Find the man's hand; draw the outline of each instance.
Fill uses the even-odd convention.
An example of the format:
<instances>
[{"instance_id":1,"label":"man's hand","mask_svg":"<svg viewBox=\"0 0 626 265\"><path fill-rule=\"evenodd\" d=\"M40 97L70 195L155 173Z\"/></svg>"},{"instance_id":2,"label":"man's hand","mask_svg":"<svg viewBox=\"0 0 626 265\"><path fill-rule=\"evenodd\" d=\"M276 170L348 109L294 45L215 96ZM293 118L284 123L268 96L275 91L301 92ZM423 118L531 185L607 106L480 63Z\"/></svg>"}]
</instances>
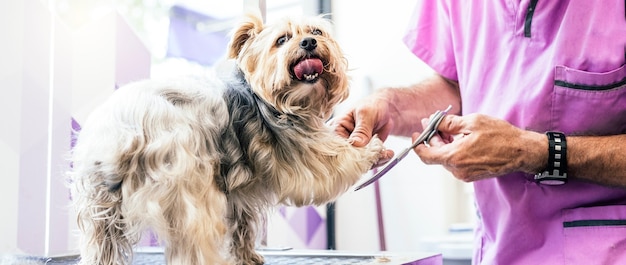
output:
<instances>
[{"instance_id":1,"label":"man's hand","mask_svg":"<svg viewBox=\"0 0 626 265\"><path fill-rule=\"evenodd\" d=\"M393 123L389 116L387 108L388 104L381 104L381 102L376 102L372 99L366 99L359 105L344 115L330 121L330 125L335 128L335 132L340 136L348 139L355 147L362 147L368 144L373 135L377 135L384 142L389 135L393 127ZM394 155L394 151L385 149L381 153L380 160L373 165L373 168L383 165L389 161Z\"/></svg>"},{"instance_id":2,"label":"man's hand","mask_svg":"<svg viewBox=\"0 0 626 265\"><path fill-rule=\"evenodd\" d=\"M457 178L466 182L470 182L520 171L534 174L543 168L547 162L547 152L548 142L546 136L540 133L522 130L505 121L480 114L474 114L466 116L446 115L438 128L440 133L431 139L428 146L419 144L414 150L425 164L441 164ZM427 123L428 119L424 119L421 123ZM420 134L414 134L414 139Z\"/></svg>"}]
</instances>

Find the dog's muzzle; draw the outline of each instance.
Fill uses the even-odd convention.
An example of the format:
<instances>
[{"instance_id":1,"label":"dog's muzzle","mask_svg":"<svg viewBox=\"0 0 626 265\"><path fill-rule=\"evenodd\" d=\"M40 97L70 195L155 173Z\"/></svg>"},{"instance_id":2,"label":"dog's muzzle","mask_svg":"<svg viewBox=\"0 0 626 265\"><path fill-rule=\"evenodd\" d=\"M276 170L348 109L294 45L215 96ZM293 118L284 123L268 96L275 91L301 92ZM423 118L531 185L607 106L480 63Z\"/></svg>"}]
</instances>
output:
<instances>
[{"instance_id":1,"label":"dog's muzzle","mask_svg":"<svg viewBox=\"0 0 626 265\"><path fill-rule=\"evenodd\" d=\"M310 82L315 82L320 75L322 74L323 70L323 63L321 59L317 58L305 58L300 61L293 67L293 71L297 79L301 81Z\"/></svg>"}]
</instances>

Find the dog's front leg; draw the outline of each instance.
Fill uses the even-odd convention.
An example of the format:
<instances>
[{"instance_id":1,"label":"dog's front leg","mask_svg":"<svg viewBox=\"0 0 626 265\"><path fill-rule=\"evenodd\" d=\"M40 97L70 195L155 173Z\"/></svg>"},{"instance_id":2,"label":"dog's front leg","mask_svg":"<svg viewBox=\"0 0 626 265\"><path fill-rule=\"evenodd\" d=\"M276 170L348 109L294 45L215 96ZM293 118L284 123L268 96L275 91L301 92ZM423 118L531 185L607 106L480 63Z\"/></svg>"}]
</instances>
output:
<instances>
[{"instance_id":1,"label":"dog's front leg","mask_svg":"<svg viewBox=\"0 0 626 265\"><path fill-rule=\"evenodd\" d=\"M233 232L231 246L231 254L235 259L237 265L260 265L264 264L264 257L255 251L256 235L258 221L259 219L257 214L251 211L251 209L247 209L247 211L235 209L233 224Z\"/></svg>"}]
</instances>

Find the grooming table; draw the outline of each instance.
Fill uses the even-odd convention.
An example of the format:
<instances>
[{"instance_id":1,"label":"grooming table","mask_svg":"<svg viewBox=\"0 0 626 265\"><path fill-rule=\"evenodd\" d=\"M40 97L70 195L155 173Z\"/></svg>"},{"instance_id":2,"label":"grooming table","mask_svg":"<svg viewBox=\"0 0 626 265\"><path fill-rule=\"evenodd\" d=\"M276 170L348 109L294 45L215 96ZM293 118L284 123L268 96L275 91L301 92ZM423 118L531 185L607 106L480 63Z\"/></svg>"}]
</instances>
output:
<instances>
[{"instance_id":1,"label":"grooming table","mask_svg":"<svg viewBox=\"0 0 626 265\"><path fill-rule=\"evenodd\" d=\"M342 265L346 264L363 265L374 265L378 264L391 265L442 265L443 262L441 254L421 253L404 253L382 252L373 253L359 252L350 252L326 250L283 250L279 251L259 251L266 259L266 265ZM79 259L79 255L70 255L50 257L14 256L5 255L0 257L0 264L7 265L76 265ZM153 248L151 249L137 249L132 265L166 265L163 250L159 248Z\"/></svg>"}]
</instances>

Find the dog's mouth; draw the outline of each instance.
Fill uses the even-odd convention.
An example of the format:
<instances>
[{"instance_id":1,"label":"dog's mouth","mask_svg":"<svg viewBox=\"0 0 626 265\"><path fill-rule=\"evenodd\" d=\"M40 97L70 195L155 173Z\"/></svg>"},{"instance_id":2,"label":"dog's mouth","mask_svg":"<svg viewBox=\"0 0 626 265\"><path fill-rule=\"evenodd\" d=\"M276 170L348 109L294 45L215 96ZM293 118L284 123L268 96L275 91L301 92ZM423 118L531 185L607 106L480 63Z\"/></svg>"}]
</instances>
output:
<instances>
[{"instance_id":1,"label":"dog's mouth","mask_svg":"<svg viewBox=\"0 0 626 265\"><path fill-rule=\"evenodd\" d=\"M313 83L317 81L317 80L323 72L324 69L322 60L318 58L304 58L295 64L292 68L293 73L297 80L307 82Z\"/></svg>"}]
</instances>

